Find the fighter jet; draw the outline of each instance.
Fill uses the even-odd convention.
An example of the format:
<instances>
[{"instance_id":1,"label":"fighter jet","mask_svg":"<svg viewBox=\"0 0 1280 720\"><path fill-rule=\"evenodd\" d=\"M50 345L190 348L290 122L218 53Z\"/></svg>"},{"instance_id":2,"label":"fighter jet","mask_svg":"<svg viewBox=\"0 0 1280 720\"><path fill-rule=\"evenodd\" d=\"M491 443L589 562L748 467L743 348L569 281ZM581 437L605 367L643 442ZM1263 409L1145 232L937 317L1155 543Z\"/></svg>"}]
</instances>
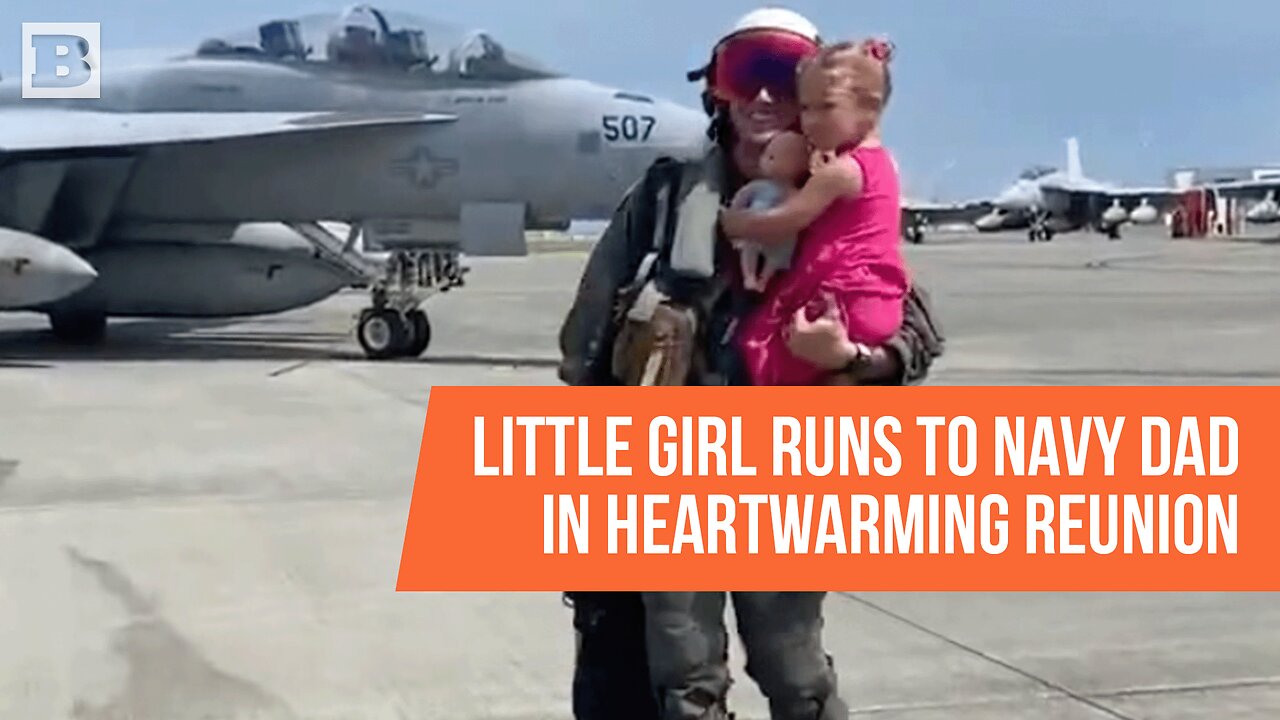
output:
<instances>
[{"instance_id":1,"label":"fighter jet","mask_svg":"<svg viewBox=\"0 0 1280 720\"><path fill-rule=\"evenodd\" d=\"M391 143L344 142L326 148L294 143L312 150L307 160L286 153L274 159L274 182L242 183L246 169L262 165L258 158L201 147L149 153L146 167L84 166L88 179L71 186L11 175L37 207L50 207L52 200L94 207L96 223L38 214L20 228L72 248L95 268L99 277L87 290L48 310L61 336L99 327L108 316L230 316L276 312L315 302L322 294L313 274L278 271L280 263L319 255L350 277L328 292L353 284L370 288L373 301L357 322L357 337L369 358L415 355L427 349L431 328L420 305L430 294L463 284L462 255L523 255L526 229L565 229L572 220L608 217L632 182L659 156L694 157L705 149L705 114L665 100L568 76L507 48L486 32L465 32L430 20L358 4L339 14L270 20L250 30L207 39L190 53L161 62L104 71L101 99L56 101L60 110L144 115L154 113L242 114L251 112L424 113L435 119L425 130ZM389 261L371 270L351 260L361 248L391 252ZM50 101L20 100L16 78L0 86L0 107ZM327 152L355 157L345 172L328 171L316 156ZM230 205L281 225L243 229L244 214L222 211ZM353 228L345 237L331 233L329 220ZM247 253L258 259L251 267L237 260Z\"/></svg>"},{"instance_id":2,"label":"fighter jet","mask_svg":"<svg viewBox=\"0 0 1280 720\"><path fill-rule=\"evenodd\" d=\"M1158 221L1162 211L1166 211L1176 204L1179 192L1176 188L1128 188L1088 178L1084 175L1078 140L1070 137L1067 141L1067 167L1065 171L1039 166L1027 170L1011 185L998 194L992 201L996 211L982 220L987 229L1014 227L1026 222L1029 227L1028 239L1032 242L1050 240L1055 233L1075 230L1090 226L1114 239L1119 239L1119 228L1126 222L1137 224L1151 224Z\"/></svg>"}]
</instances>

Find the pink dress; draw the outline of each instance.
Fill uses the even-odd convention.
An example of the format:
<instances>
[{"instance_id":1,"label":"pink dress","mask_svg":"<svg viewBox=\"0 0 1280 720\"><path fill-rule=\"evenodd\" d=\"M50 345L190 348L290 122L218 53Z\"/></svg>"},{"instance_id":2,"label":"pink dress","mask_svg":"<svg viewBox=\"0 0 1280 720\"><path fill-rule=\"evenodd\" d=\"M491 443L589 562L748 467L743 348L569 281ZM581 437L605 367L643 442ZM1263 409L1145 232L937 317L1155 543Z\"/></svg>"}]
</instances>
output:
<instances>
[{"instance_id":1,"label":"pink dress","mask_svg":"<svg viewBox=\"0 0 1280 720\"><path fill-rule=\"evenodd\" d=\"M818 385L827 372L793 355L787 347L785 335L797 310L804 307L809 320L817 319L825 310L824 294L833 296L840 310L851 341L880 345L895 335L902 322L903 304L909 280L901 245L901 216L898 174L888 149L864 147L842 153L858 161L864 176L863 190L857 197L837 199L800 235L789 271L773 277L762 302L747 317L736 336L752 385Z\"/></svg>"}]
</instances>

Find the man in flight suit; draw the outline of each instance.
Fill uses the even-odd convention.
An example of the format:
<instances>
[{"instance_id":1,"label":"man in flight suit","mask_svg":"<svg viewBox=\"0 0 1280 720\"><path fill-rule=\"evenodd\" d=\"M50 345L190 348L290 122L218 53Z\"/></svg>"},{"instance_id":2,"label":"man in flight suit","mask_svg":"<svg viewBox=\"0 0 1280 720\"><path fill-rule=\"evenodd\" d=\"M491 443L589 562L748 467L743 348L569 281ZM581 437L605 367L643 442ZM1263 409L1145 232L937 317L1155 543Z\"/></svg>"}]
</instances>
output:
<instances>
[{"instance_id":1,"label":"man in flight suit","mask_svg":"<svg viewBox=\"0 0 1280 720\"><path fill-rule=\"evenodd\" d=\"M760 152L773 134L796 125L800 114L794 94L794 53L799 46L820 44L816 28L806 18L787 10L768 8L747 13L715 46L710 64L689 79L705 79L704 104L711 118L708 135L714 142L701 162L657 161L625 195L591 255L560 333L560 380L571 385L620 385L612 358L619 327L618 305L645 276L658 283L664 295L697 308L705 328L699 348L698 373L688 384L719 385L747 384L730 341L735 320L751 308L754 297L722 278L735 262L735 252L717 232L711 272L677 250L683 215L708 216L703 207L690 210L691 197L708 188L725 205L743 183L758 177ZM727 678L709 666L706 687L671 689L660 676L687 659L646 656L646 627L643 594L569 592L578 643L572 692L575 720L660 720L691 717L723 718ZM851 346L840 320L824 318L792 327L790 350L813 364L830 369L833 384L845 380L858 385L912 385L924 382L933 361L944 352L944 337L932 314L927 291L915 284L906 298L903 327L882 347ZM713 655L727 656L728 636L721 625L716 637L702 638ZM834 687L834 673L827 667L813 685ZM750 675L775 673L788 668L748 668ZM820 698L809 717L820 720ZM723 595L718 606L707 611L723 613ZM777 57L759 57L776 48Z\"/></svg>"}]
</instances>

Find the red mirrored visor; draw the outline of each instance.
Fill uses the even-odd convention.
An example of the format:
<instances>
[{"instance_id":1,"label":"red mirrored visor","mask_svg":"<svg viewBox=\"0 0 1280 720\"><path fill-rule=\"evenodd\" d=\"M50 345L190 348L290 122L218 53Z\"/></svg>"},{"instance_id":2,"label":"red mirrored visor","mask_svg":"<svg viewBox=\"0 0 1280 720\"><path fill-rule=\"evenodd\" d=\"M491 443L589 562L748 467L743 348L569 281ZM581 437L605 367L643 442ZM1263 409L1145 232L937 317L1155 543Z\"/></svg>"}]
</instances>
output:
<instances>
[{"instance_id":1,"label":"red mirrored visor","mask_svg":"<svg viewBox=\"0 0 1280 720\"><path fill-rule=\"evenodd\" d=\"M711 86L714 93L721 100L746 102L758 97L762 89L767 90L772 97L779 99L795 99L797 91L796 69L802 60L817 53L818 45L813 41L800 35L784 31L762 30L743 33L730 38L723 43L717 52Z\"/></svg>"}]
</instances>

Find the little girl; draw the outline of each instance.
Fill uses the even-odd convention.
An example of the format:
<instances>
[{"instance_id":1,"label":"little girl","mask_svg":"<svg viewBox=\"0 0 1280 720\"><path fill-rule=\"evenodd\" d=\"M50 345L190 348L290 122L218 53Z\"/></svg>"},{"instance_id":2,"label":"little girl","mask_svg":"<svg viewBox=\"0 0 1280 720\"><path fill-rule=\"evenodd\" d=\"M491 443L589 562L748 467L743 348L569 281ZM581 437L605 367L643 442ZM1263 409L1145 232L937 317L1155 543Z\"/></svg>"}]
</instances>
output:
<instances>
[{"instance_id":1,"label":"little girl","mask_svg":"<svg viewBox=\"0 0 1280 720\"><path fill-rule=\"evenodd\" d=\"M728 237L780 244L800 233L790 271L771 280L760 305L746 319L736 335L752 385L820 385L827 371L790 354L785 333L800 311L812 321L833 308L842 315L851 342L877 346L890 339L900 326L909 279L901 249L899 180L892 155L880 144L879 123L890 89L887 67L893 48L883 40L828 46L798 69L802 129L816 151L812 175L800 190L777 208L758 212L740 209L722 210L722 225Z\"/></svg>"}]
</instances>

